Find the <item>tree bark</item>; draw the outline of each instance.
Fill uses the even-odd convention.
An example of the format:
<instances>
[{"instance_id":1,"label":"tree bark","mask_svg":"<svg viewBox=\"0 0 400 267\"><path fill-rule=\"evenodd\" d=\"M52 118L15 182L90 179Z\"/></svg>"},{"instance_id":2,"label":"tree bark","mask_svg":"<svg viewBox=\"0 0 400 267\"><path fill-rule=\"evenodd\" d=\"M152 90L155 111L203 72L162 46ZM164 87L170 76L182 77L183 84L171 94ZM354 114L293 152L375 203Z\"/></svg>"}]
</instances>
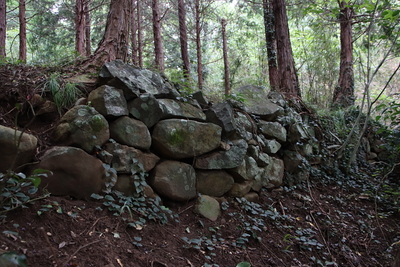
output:
<instances>
[{"instance_id":1,"label":"tree bark","mask_svg":"<svg viewBox=\"0 0 400 267\"><path fill-rule=\"evenodd\" d=\"M141 8L140 1L138 0L137 3L137 30L138 48L138 63L140 68L143 68L143 50L142 35L141 16Z\"/></svg>"},{"instance_id":2,"label":"tree bark","mask_svg":"<svg viewBox=\"0 0 400 267\"><path fill-rule=\"evenodd\" d=\"M109 13L108 13L105 32L101 41L100 42L98 47L91 58L84 63L84 67L87 67L91 65L98 66L102 66L105 62L112 61L116 59L120 59L125 62L126 62L128 52L129 34L130 10L128 5L132 2L129 0L111 0Z\"/></svg>"},{"instance_id":3,"label":"tree bark","mask_svg":"<svg viewBox=\"0 0 400 267\"><path fill-rule=\"evenodd\" d=\"M279 91L282 92L287 99L297 98L301 97L298 79L297 74L295 67L290 39L286 9L286 5L285 0L272 0L274 14L275 20L275 37L277 41L277 57L279 80Z\"/></svg>"},{"instance_id":4,"label":"tree bark","mask_svg":"<svg viewBox=\"0 0 400 267\"><path fill-rule=\"evenodd\" d=\"M181 53L183 64L183 73L185 78L188 83L190 79L190 64L188 50L188 39L187 35L186 18L186 13L184 0L178 0L178 7L179 29L180 43L181 49Z\"/></svg>"},{"instance_id":5,"label":"tree bark","mask_svg":"<svg viewBox=\"0 0 400 267\"><path fill-rule=\"evenodd\" d=\"M6 57L6 1L4 0L2 1L0 1L0 59L4 57Z\"/></svg>"},{"instance_id":6,"label":"tree bark","mask_svg":"<svg viewBox=\"0 0 400 267\"><path fill-rule=\"evenodd\" d=\"M26 43L27 39L26 32L26 5L25 0L19 0L19 60L23 62L24 63L26 63L27 59L27 47Z\"/></svg>"},{"instance_id":7,"label":"tree bark","mask_svg":"<svg viewBox=\"0 0 400 267\"><path fill-rule=\"evenodd\" d=\"M345 108L353 105L355 100L354 93L354 80L353 63L352 28L352 21L354 13L351 7L349 7L347 1L339 1L340 13L339 17L340 27L340 41L341 45L340 60L340 66L338 84L335 88L334 92L333 101L333 107L338 108Z\"/></svg>"},{"instance_id":8,"label":"tree bark","mask_svg":"<svg viewBox=\"0 0 400 267\"><path fill-rule=\"evenodd\" d=\"M195 20L196 40L196 44L197 60L197 64L198 86L199 90L202 90L203 86L203 76L202 61L201 40L201 34L200 13L200 0L195 0Z\"/></svg>"},{"instance_id":9,"label":"tree bark","mask_svg":"<svg viewBox=\"0 0 400 267\"><path fill-rule=\"evenodd\" d=\"M85 20L86 24L85 31L85 44L86 56L90 56L91 54L91 20L89 8L89 3L90 5L91 0L86 0L85 3L84 9L85 15Z\"/></svg>"},{"instance_id":10,"label":"tree bark","mask_svg":"<svg viewBox=\"0 0 400 267\"><path fill-rule=\"evenodd\" d=\"M226 27L227 23L226 19L221 19L222 30L223 48L224 69L224 79L225 91L225 95L229 95L231 94L230 79L229 67L228 56L228 50L226 32Z\"/></svg>"},{"instance_id":11,"label":"tree bark","mask_svg":"<svg viewBox=\"0 0 400 267\"><path fill-rule=\"evenodd\" d=\"M268 67L269 79L271 90L276 90L279 84L278 77L277 53L275 34L275 20L271 0L263 0L263 7L264 23L266 43L268 62Z\"/></svg>"},{"instance_id":12,"label":"tree bark","mask_svg":"<svg viewBox=\"0 0 400 267\"><path fill-rule=\"evenodd\" d=\"M154 47L155 55L155 65L158 70L162 72L163 72L165 68L164 63L164 54L162 41L161 18L159 8L159 1L157 0L152 0L153 22Z\"/></svg>"},{"instance_id":13,"label":"tree bark","mask_svg":"<svg viewBox=\"0 0 400 267\"><path fill-rule=\"evenodd\" d=\"M138 66L139 59L138 58L138 47L137 43L138 25L136 18L135 20L135 15L137 11L138 1L139 0L132 0L132 5L131 3L132 9L132 15L131 20L132 18L131 26L132 24L131 36L132 56L132 62L134 66Z\"/></svg>"},{"instance_id":14,"label":"tree bark","mask_svg":"<svg viewBox=\"0 0 400 267\"><path fill-rule=\"evenodd\" d=\"M75 50L80 56L84 56L86 55L85 44L86 26L85 5L85 0L76 0L75 7Z\"/></svg>"}]
</instances>

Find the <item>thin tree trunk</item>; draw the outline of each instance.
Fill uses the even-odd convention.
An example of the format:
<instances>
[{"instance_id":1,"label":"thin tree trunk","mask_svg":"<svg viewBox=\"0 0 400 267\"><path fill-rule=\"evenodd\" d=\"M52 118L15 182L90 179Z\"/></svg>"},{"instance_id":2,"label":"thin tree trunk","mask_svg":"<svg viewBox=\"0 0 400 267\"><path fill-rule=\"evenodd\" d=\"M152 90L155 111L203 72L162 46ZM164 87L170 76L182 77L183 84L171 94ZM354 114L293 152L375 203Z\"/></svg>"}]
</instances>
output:
<instances>
[{"instance_id":1,"label":"thin tree trunk","mask_svg":"<svg viewBox=\"0 0 400 267\"><path fill-rule=\"evenodd\" d=\"M89 67L90 65L99 66L103 65L105 62L112 61L116 59L120 59L125 62L126 62L128 51L130 13L129 6L131 2L130 0L111 0L109 13L108 13L105 32L101 41L93 56L84 63L84 67Z\"/></svg>"},{"instance_id":2,"label":"thin tree trunk","mask_svg":"<svg viewBox=\"0 0 400 267\"><path fill-rule=\"evenodd\" d=\"M143 50L142 35L141 16L141 10L140 1L138 0L137 3L137 30L138 48L138 63L140 68L143 68Z\"/></svg>"},{"instance_id":3,"label":"thin tree trunk","mask_svg":"<svg viewBox=\"0 0 400 267\"><path fill-rule=\"evenodd\" d=\"M89 5L91 1L92 0L86 0L85 3L84 9L85 15L85 20L86 24L85 31L85 44L86 56L90 56L91 54L91 18L89 9Z\"/></svg>"},{"instance_id":4,"label":"thin tree trunk","mask_svg":"<svg viewBox=\"0 0 400 267\"><path fill-rule=\"evenodd\" d=\"M298 79L295 67L290 39L286 9L286 5L285 0L272 0L273 7L275 20L275 29L277 44L277 60L278 64L279 84L279 90L284 94L287 99L295 98L299 98L301 97Z\"/></svg>"},{"instance_id":5,"label":"thin tree trunk","mask_svg":"<svg viewBox=\"0 0 400 267\"><path fill-rule=\"evenodd\" d=\"M181 53L183 64L183 68L184 76L187 82L189 82L190 78L190 64L188 50L187 30L186 23L186 13L184 0L178 0L178 7L179 27L180 43L181 49Z\"/></svg>"},{"instance_id":6,"label":"thin tree trunk","mask_svg":"<svg viewBox=\"0 0 400 267\"><path fill-rule=\"evenodd\" d=\"M228 54L227 49L228 51L226 32L226 27L227 23L226 19L221 19L222 30L223 48L224 69L224 77L225 91L225 95L229 95L231 94L230 81L229 64L228 61Z\"/></svg>"},{"instance_id":7,"label":"thin tree trunk","mask_svg":"<svg viewBox=\"0 0 400 267\"><path fill-rule=\"evenodd\" d=\"M132 0L132 21L131 23L132 27L131 36L132 56L132 62L134 66L138 66L139 59L138 58L138 47L137 43L138 25L136 18L135 20L135 15L137 11L138 1L139 0Z\"/></svg>"},{"instance_id":8,"label":"thin tree trunk","mask_svg":"<svg viewBox=\"0 0 400 267\"><path fill-rule=\"evenodd\" d=\"M197 61L197 68L198 82L198 86L199 90L202 90L203 86L203 78L202 61L201 40L201 35L200 14L200 0L195 0L195 21L196 37L196 41Z\"/></svg>"},{"instance_id":9,"label":"thin tree trunk","mask_svg":"<svg viewBox=\"0 0 400 267\"><path fill-rule=\"evenodd\" d=\"M279 84L278 77L277 53L275 34L275 22L272 5L271 0L263 0L263 7L264 21L265 33L266 43L268 62L268 69L270 86L272 90L276 90Z\"/></svg>"},{"instance_id":10,"label":"thin tree trunk","mask_svg":"<svg viewBox=\"0 0 400 267\"><path fill-rule=\"evenodd\" d=\"M152 0L153 22L154 45L155 57L155 65L158 70L162 72L164 71L164 54L162 41L161 26L161 18L159 8L159 4L158 0Z\"/></svg>"},{"instance_id":11,"label":"thin tree trunk","mask_svg":"<svg viewBox=\"0 0 400 267\"><path fill-rule=\"evenodd\" d=\"M0 60L2 57L6 57L6 14L6 2L7 1L4 0L0 1Z\"/></svg>"},{"instance_id":12,"label":"thin tree trunk","mask_svg":"<svg viewBox=\"0 0 400 267\"><path fill-rule=\"evenodd\" d=\"M19 60L23 62L24 63L26 63L27 57L27 51L26 38L27 40L26 31L26 7L25 0L20 0L19 3L19 22L20 26L19 37Z\"/></svg>"},{"instance_id":13,"label":"thin tree trunk","mask_svg":"<svg viewBox=\"0 0 400 267\"><path fill-rule=\"evenodd\" d=\"M346 108L354 104L354 80L353 63L352 30L352 19L354 15L352 8L348 6L347 0L339 2L340 10L339 20L340 24L340 40L341 44L339 77L338 84L335 88L333 99L333 106L336 107Z\"/></svg>"},{"instance_id":14,"label":"thin tree trunk","mask_svg":"<svg viewBox=\"0 0 400 267\"><path fill-rule=\"evenodd\" d=\"M86 52L85 47L85 40L86 26L85 5L85 0L76 0L75 9L75 51L81 56L85 56Z\"/></svg>"}]
</instances>

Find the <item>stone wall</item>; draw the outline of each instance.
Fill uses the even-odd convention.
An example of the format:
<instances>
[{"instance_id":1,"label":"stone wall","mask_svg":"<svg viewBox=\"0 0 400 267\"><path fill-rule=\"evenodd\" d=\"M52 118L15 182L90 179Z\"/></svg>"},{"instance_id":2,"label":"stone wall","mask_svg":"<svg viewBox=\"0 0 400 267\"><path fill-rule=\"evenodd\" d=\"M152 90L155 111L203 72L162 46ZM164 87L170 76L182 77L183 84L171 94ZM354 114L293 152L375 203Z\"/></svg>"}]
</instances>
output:
<instances>
[{"instance_id":1,"label":"stone wall","mask_svg":"<svg viewBox=\"0 0 400 267\"><path fill-rule=\"evenodd\" d=\"M288 106L279 93L273 92L264 98L254 98L247 100L244 104L233 100L212 105L200 91L185 97L180 94L173 84L160 74L144 69L135 68L117 60L104 64L98 78L98 87L90 93L87 99L82 99L61 118L52 135L55 146L49 149L34 168L50 169L54 174L43 180L42 185L47 187L51 193L59 195L69 195L79 198L89 198L92 193L100 193L105 183L117 178L114 188L128 195L135 190L134 173L145 170L148 174L146 193L150 196L158 195L162 198L177 201L187 201L195 198L200 194L216 198L224 196L244 197L253 200L257 199L258 193L263 188L275 188L281 186L286 178L287 183L294 182L293 177L305 178L308 174L304 166L308 164L306 158L319 151L313 127L309 126L308 117L302 116Z\"/></svg>"}]
</instances>

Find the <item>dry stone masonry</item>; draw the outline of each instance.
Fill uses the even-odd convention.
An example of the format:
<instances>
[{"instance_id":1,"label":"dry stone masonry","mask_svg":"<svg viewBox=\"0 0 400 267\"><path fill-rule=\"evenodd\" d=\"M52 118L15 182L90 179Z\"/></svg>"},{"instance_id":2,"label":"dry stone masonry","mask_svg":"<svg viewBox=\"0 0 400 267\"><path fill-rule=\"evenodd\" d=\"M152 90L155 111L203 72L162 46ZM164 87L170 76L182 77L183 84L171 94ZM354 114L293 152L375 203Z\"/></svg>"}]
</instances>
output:
<instances>
[{"instance_id":1,"label":"dry stone masonry","mask_svg":"<svg viewBox=\"0 0 400 267\"><path fill-rule=\"evenodd\" d=\"M48 150L35 167L51 170L54 174L42 180L42 184L52 193L58 195L68 195L78 198L89 198L92 193L100 193L105 183L110 181L113 176L116 180L115 189L127 194L135 191L134 174L139 171L138 164L148 173L146 195L154 197L158 194L161 198L176 201L186 201L197 199L196 211L213 221L217 218L220 210L218 200L222 197L244 197L254 202L262 188L275 188L282 185L285 177L307 177L306 169L300 166L307 163L306 156L319 151L313 130L300 115L288 106L279 93L273 92L263 98L258 97L247 100L245 104L233 100L212 105L201 92L197 92L184 102L174 85L158 73L128 65L118 60L104 64L100 72L96 89L90 93L85 105L76 105L63 116L52 134L55 147ZM20 146L24 151L18 155L18 164L30 162L37 144L35 137L24 134ZM15 131L0 127L0 138L10 140ZM261 90L253 86L250 90ZM2 171L6 170L8 166L2 166Z\"/></svg>"}]
</instances>

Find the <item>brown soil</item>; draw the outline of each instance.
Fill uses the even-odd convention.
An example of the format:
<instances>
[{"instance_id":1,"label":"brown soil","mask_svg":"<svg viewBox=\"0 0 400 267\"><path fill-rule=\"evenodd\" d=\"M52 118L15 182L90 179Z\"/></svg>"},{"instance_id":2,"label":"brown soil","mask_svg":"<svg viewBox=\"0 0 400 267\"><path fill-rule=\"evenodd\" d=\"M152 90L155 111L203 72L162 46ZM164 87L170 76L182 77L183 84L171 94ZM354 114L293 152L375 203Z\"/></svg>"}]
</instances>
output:
<instances>
[{"instance_id":1,"label":"brown soil","mask_svg":"<svg viewBox=\"0 0 400 267\"><path fill-rule=\"evenodd\" d=\"M27 256L29 266L140 266L228 266L235 266L241 262L248 262L253 266L392 266L396 249L390 246L400 238L398 215L375 201L374 194L367 194L357 187L341 186L334 182L324 183L322 179L310 177L310 181L289 189L285 187L271 191L263 190L256 204L240 204L237 200L227 198L227 208L218 220L213 222L196 215L193 211L194 202L168 205L172 212L179 215L179 221L169 220L165 226L156 221L147 221L144 227L129 227L127 223L138 218L138 214L134 212L132 218L127 214L115 216L97 201L74 200L67 197L50 197L37 201L26 208L7 213L7 217L0 223L0 249L18 252ZM49 70L23 66L2 66L0 70L1 79L0 92L0 124L12 127L16 112L15 103L20 103L24 106L28 95L41 86ZM50 144L48 136L55 121L36 120L26 129L42 139L39 154ZM371 176L369 182L380 181ZM49 211L39 212L43 207Z\"/></svg>"}]
</instances>

